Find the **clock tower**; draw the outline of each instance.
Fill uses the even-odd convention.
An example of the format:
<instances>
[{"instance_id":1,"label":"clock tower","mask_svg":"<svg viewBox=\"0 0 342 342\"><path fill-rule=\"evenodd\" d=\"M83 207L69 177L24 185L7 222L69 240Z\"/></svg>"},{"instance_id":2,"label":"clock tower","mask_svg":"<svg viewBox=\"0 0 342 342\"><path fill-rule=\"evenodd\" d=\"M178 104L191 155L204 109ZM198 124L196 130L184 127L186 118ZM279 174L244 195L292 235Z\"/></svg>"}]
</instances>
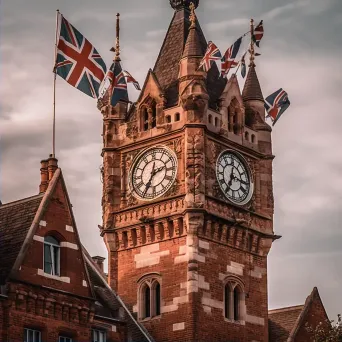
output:
<instances>
[{"instance_id":1,"label":"clock tower","mask_svg":"<svg viewBox=\"0 0 342 342\"><path fill-rule=\"evenodd\" d=\"M207 43L195 14L199 1L170 0L174 14L159 55L153 69L149 70L138 101L130 106L124 99L113 107L104 102L98 104L103 116L103 224L101 232L108 250L109 269L108 280L110 285L120 296L132 312L157 342L242 341L268 341L267 257L272 243L277 237L273 232L273 210L271 129L265 121L264 101L252 53L248 73L242 94L236 77L232 75L228 81L220 77L216 64L207 72L197 70L207 48Z\"/></svg>"}]
</instances>

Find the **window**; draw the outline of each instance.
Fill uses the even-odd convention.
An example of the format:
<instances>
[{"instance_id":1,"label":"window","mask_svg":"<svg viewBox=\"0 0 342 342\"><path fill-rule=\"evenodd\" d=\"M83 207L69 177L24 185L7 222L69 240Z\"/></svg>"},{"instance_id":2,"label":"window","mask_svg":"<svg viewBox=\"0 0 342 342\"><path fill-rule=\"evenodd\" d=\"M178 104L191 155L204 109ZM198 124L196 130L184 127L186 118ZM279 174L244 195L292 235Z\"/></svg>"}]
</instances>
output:
<instances>
[{"instance_id":1,"label":"window","mask_svg":"<svg viewBox=\"0 0 342 342\"><path fill-rule=\"evenodd\" d=\"M212 122L212 116L213 115L209 114L208 121L211 125Z\"/></svg>"},{"instance_id":2,"label":"window","mask_svg":"<svg viewBox=\"0 0 342 342\"><path fill-rule=\"evenodd\" d=\"M106 342L106 332L102 330L92 329L92 342Z\"/></svg>"},{"instance_id":3,"label":"window","mask_svg":"<svg viewBox=\"0 0 342 342\"><path fill-rule=\"evenodd\" d=\"M255 137L254 133L251 137L251 142L254 143L255 143Z\"/></svg>"},{"instance_id":4,"label":"window","mask_svg":"<svg viewBox=\"0 0 342 342\"><path fill-rule=\"evenodd\" d=\"M171 117L172 116L168 115L166 117L166 123L171 123Z\"/></svg>"},{"instance_id":5,"label":"window","mask_svg":"<svg viewBox=\"0 0 342 342\"><path fill-rule=\"evenodd\" d=\"M226 283L224 291L224 297L225 299L224 304L225 318L235 321L243 321L244 315L245 298L242 285L237 281L231 280Z\"/></svg>"},{"instance_id":6,"label":"window","mask_svg":"<svg viewBox=\"0 0 342 342\"><path fill-rule=\"evenodd\" d=\"M245 132L245 140L247 140L248 142L249 138L249 132Z\"/></svg>"},{"instance_id":7,"label":"window","mask_svg":"<svg viewBox=\"0 0 342 342\"><path fill-rule=\"evenodd\" d=\"M59 341L57 342L73 342L72 338L68 337L59 336Z\"/></svg>"},{"instance_id":8,"label":"window","mask_svg":"<svg viewBox=\"0 0 342 342\"><path fill-rule=\"evenodd\" d=\"M24 342L41 342L41 332L37 330L25 328L24 331Z\"/></svg>"},{"instance_id":9,"label":"window","mask_svg":"<svg viewBox=\"0 0 342 342\"><path fill-rule=\"evenodd\" d=\"M139 300L139 319L146 319L161 315L161 289L160 282L156 279L152 277L148 279L141 283L138 295L139 295L138 302Z\"/></svg>"},{"instance_id":10,"label":"window","mask_svg":"<svg viewBox=\"0 0 342 342\"><path fill-rule=\"evenodd\" d=\"M44 239L44 272L48 274L53 275L59 276L60 274L60 245L59 243L54 237L50 236L46 236Z\"/></svg>"},{"instance_id":11,"label":"window","mask_svg":"<svg viewBox=\"0 0 342 342\"><path fill-rule=\"evenodd\" d=\"M214 123L215 121L214 125L217 127L218 126L218 122L219 122L217 117L215 117Z\"/></svg>"},{"instance_id":12,"label":"window","mask_svg":"<svg viewBox=\"0 0 342 342\"><path fill-rule=\"evenodd\" d=\"M176 113L175 115L175 119L176 123L178 121L180 121L180 113Z\"/></svg>"}]
</instances>

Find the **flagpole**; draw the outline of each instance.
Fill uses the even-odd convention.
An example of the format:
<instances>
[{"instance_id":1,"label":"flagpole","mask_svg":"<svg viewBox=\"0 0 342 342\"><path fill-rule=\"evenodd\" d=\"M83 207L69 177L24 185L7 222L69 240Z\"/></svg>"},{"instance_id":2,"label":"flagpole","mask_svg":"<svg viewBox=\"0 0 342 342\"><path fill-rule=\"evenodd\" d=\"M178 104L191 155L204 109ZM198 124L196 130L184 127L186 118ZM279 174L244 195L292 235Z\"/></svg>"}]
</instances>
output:
<instances>
[{"instance_id":1,"label":"flagpole","mask_svg":"<svg viewBox=\"0 0 342 342\"><path fill-rule=\"evenodd\" d=\"M55 38L55 42L54 61L54 66L53 71L54 75L53 86L53 133L52 152L52 157L55 158L56 152L55 148L56 132L56 82L57 75L56 70L56 65L57 49L58 29L58 21L60 12L57 8L56 15L56 21Z\"/></svg>"},{"instance_id":2,"label":"flagpole","mask_svg":"<svg viewBox=\"0 0 342 342\"><path fill-rule=\"evenodd\" d=\"M255 60L255 55L254 42L253 38L254 34L254 19L251 19L250 24L251 41L250 48L250 63L249 67L254 66L255 68L254 58Z\"/></svg>"}]
</instances>

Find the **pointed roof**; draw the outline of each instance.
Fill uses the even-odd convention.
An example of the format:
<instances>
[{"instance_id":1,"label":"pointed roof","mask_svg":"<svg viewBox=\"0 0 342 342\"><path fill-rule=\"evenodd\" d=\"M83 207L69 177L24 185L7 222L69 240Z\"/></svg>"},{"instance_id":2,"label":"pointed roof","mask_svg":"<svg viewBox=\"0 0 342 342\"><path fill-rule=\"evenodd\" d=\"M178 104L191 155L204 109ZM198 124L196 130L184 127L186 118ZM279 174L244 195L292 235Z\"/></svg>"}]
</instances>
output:
<instances>
[{"instance_id":1,"label":"pointed roof","mask_svg":"<svg viewBox=\"0 0 342 342\"><path fill-rule=\"evenodd\" d=\"M183 53L183 58L190 57L203 57L203 50L201 44L200 38L198 33L196 27L191 27L188 35Z\"/></svg>"},{"instance_id":2,"label":"pointed roof","mask_svg":"<svg viewBox=\"0 0 342 342\"><path fill-rule=\"evenodd\" d=\"M242 94L243 100L246 101L255 100L264 101L264 98L262 93L261 88L254 65L250 66L246 80Z\"/></svg>"},{"instance_id":3,"label":"pointed roof","mask_svg":"<svg viewBox=\"0 0 342 342\"><path fill-rule=\"evenodd\" d=\"M325 309L320 297L317 287L314 287L311 293L307 298L304 305L290 307L272 310L270 310L268 314L269 320L269 340L279 342L288 342L295 341L296 336L299 330L305 325L309 311L314 301L318 301L323 309L326 320L328 319Z\"/></svg>"},{"instance_id":4,"label":"pointed roof","mask_svg":"<svg viewBox=\"0 0 342 342\"><path fill-rule=\"evenodd\" d=\"M0 253L0 285L5 283L12 269L31 226L35 216L42 201L44 194L37 195L0 206L0 240L1 244Z\"/></svg>"},{"instance_id":5,"label":"pointed roof","mask_svg":"<svg viewBox=\"0 0 342 342\"><path fill-rule=\"evenodd\" d=\"M196 22L196 30L189 30L191 24L189 19L190 13L189 7L190 1L178 0L173 2L176 10L170 24L156 62L153 71L160 85L164 92L166 100L166 108L174 106L178 104L178 91L179 85L178 81L179 71L179 63L182 58L188 39L189 31L195 31L190 34L187 50L190 54L195 53L203 56L207 47L207 42L197 19ZM219 71L215 63L207 75L207 86L210 98L209 104L215 104L219 97L227 81L219 77ZM190 48L191 46L196 48Z\"/></svg>"}]
</instances>

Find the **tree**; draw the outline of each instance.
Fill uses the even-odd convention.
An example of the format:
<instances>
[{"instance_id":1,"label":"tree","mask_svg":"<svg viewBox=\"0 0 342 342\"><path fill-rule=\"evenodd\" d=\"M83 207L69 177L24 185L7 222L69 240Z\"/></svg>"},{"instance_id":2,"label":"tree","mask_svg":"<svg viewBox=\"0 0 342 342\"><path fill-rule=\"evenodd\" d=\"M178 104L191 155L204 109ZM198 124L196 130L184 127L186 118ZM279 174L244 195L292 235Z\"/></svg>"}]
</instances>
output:
<instances>
[{"instance_id":1,"label":"tree","mask_svg":"<svg viewBox=\"0 0 342 342\"><path fill-rule=\"evenodd\" d=\"M333 320L325 322L326 323L321 322L315 327L310 326L307 322L306 324L306 329L310 335L311 337L311 341L314 342L342 342L342 321L341 316L339 313L338 318L336 323L335 324Z\"/></svg>"}]
</instances>

